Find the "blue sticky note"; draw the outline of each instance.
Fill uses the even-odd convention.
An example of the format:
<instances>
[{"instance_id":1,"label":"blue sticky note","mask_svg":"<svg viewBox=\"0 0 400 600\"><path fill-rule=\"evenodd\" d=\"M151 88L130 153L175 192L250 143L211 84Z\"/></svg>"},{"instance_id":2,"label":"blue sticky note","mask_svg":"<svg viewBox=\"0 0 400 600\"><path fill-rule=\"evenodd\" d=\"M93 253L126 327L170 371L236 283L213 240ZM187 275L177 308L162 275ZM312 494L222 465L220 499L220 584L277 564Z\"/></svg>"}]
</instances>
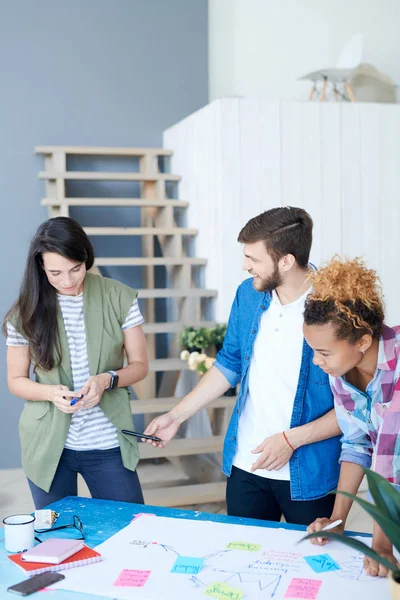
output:
<instances>
[{"instance_id":1,"label":"blue sticky note","mask_svg":"<svg viewBox=\"0 0 400 600\"><path fill-rule=\"evenodd\" d=\"M182 556L178 556L170 572L176 573L187 574L197 574L201 569L205 558L201 558Z\"/></svg>"},{"instance_id":2,"label":"blue sticky note","mask_svg":"<svg viewBox=\"0 0 400 600\"><path fill-rule=\"evenodd\" d=\"M316 573L320 573L338 570L340 570L339 565L327 554L323 554L319 555L303 557L309 565Z\"/></svg>"}]
</instances>

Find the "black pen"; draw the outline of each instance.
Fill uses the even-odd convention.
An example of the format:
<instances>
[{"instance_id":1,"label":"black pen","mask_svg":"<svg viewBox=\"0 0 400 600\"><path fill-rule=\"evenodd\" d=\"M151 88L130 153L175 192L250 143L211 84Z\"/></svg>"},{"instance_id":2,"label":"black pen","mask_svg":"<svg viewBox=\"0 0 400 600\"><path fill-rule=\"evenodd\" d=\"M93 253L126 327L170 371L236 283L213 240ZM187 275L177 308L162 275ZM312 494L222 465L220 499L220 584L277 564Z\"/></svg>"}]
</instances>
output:
<instances>
[{"instance_id":1,"label":"black pen","mask_svg":"<svg viewBox=\"0 0 400 600\"><path fill-rule=\"evenodd\" d=\"M133 431L127 430L121 430L121 433L131 435L135 437L141 438L154 441L157 442L162 442L161 438L155 437L156 436L147 435L142 433L138 433Z\"/></svg>"}]
</instances>

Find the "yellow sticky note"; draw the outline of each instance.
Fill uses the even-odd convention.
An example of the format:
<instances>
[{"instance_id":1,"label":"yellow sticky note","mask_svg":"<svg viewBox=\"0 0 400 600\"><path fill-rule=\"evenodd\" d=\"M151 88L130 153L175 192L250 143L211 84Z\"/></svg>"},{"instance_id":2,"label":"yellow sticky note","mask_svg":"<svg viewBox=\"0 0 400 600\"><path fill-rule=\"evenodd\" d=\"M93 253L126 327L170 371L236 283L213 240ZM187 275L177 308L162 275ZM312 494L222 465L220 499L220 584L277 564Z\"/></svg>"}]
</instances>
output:
<instances>
[{"instance_id":1,"label":"yellow sticky note","mask_svg":"<svg viewBox=\"0 0 400 600\"><path fill-rule=\"evenodd\" d=\"M249 551L252 552L257 551L261 549L261 544L257 544L240 541L235 541L237 542L230 542L226 547L226 549L235 550Z\"/></svg>"},{"instance_id":2,"label":"yellow sticky note","mask_svg":"<svg viewBox=\"0 0 400 600\"><path fill-rule=\"evenodd\" d=\"M244 593L236 589L229 586L224 582L217 582L209 585L204 593L208 596L215 598L219 600L240 600L244 597Z\"/></svg>"}]
</instances>

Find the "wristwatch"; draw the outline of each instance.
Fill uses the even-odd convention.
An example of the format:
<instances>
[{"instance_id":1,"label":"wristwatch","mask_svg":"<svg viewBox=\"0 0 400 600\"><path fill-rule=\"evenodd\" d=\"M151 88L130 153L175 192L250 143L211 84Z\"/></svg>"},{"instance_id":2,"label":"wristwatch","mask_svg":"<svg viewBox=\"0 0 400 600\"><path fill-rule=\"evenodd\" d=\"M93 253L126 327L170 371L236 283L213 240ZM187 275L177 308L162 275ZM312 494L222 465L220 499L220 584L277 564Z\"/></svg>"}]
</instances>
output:
<instances>
[{"instance_id":1,"label":"wristwatch","mask_svg":"<svg viewBox=\"0 0 400 600\"><path fill-rule=\"evenodd\" d=\"M111 379L109 387L105 390L108 391L112 390L116 388L118 384L119 378L118 374L114 370L110 370L106 372L109 373L111 375Z\"/></svg>"}]
</instances>

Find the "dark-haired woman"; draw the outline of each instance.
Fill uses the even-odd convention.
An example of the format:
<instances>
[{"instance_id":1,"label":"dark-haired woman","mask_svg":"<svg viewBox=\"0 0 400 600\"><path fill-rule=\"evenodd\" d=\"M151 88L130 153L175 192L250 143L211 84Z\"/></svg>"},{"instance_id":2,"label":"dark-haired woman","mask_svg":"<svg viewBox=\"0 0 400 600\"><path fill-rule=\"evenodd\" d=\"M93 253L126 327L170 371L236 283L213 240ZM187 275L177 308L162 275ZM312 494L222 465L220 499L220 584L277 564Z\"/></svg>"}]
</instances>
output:
<instances>
[{"instance_id":1,"label":"dark-haired woman","mask_svg":"<svg viewBox=\"0 0 400 600\"><path fill-rule=\"evenodd\" d=\"M360 259L340 261L336 256L330 263L312 276L313 292L307 299L304 317L304 336L314 351L314 363L329 374L339 426L343 432L339 489L356 495L363 477L363 467L371 467L394 485L400 485L400 327L390 328L384 324L384 310L379 281L375 271L368 269ZM338 530L343 531L352 501L341 495L337 495L331 519L318 519L310 525L308 532L319 531L328 524L338 519L343 521ZM380 528L375 523L373 538L373 549L394 562L392 546ZM387 575L387 569L365 556L364 565L369 575ZM316 543L326 543L326 538L321 537Z\"/></svg>"},{"instance_id":2,"label":"dark-haired woman","mask_svg":"<svg viewBox=\"0 0 400 600\"><path fill-rule=\"evenodd\" d=\"M148 371L146 345L141 326L143 320L137 302L137 292L119 282L87 272L94 264L93 248L87 236L77 221L64 217L56 217L45 222L38 229L31 243L19 297L4 319L4 327L7 337L7 368L9 389L13 394L26 400L19 424L22 453L22 462L37 509L66 496L77 494L77 473L82 475L93 497L106 499L143 503L143 496L136 470L139 454L135 438L121 434L121 429L132 429L132 423L128 387L144 378ZM31 364L34 370L35 382L29 376ZM128 364L124 367L124 353Z\"/></svg>"}]
</instances>

